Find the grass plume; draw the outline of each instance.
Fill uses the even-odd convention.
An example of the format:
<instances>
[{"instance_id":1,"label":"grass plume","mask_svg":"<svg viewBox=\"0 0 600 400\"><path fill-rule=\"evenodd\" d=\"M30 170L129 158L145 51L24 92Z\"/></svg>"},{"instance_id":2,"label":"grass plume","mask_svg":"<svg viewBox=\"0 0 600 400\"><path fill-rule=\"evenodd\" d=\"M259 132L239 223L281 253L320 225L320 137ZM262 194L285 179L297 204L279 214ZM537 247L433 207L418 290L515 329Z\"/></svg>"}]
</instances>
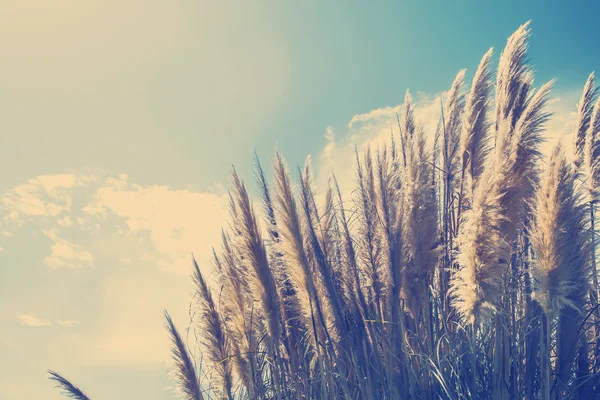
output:
<instances>
[{"instance_id":1,"label":"grass plume","mask_svg":"<svg viewBox=\"0 0 600 400\"><path fill-rule=\"evenodd\" d=\"M91 400L81 389L79 389L76 385L72 383L67 379L58 373L54 371L48 369L49 379L55 382L58 389L60 389L65 396L75 400Z\"/></svg>"},{"instance_id":2,"label":"grass plume","mask_svg":"<svg viewBox=\"0 0 600 400\"><path fill-rule=\"evenodd\" d=\"M164 314L168 330L170 334L173 344L172 351L172 355L175 366L174 374L178 389L185 400L203 400L204 398L201 391L195 366L193 360L186 347L168 312L165 311Z\"/></svg>"}]
</instances>

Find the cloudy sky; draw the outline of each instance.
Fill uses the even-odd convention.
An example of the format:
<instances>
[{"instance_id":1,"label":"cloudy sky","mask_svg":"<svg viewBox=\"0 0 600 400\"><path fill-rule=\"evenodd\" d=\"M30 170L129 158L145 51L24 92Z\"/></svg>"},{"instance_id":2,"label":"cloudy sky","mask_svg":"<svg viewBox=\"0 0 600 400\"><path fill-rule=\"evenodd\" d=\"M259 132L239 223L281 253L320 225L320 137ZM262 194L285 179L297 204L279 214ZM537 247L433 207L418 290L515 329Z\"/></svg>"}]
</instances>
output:
<instances>
[{"instance_id":1,"label":"cloudy sky","mask_svg":"<svg viewBox=\"0 0 600 400\"><path fill-rule=\"evenodd\" d=\"M524 4L481 2L388 2L318 1L287 2L176 0L0 0L0 361L0 399L61 398L45 378L45 368L54 368L85 388L94 399L174 399L166 374L169 367L168 340L160 313L166 307L183 330L188 324L190 253L194 253L208 274L211 267L205 262L226 218L227 177L232 163L248 181L255 149L266 165L277 146L293 167L311 153L317 172L317 182L323 182L331 168L338 172L346 191L351 182L352 144L360 146L389 134L407 87L413 92L426 128L436 127L440 97L461 68L468 68L468 80L488 47L496 47L496 59L507 38L521 23L533 18L530 58L535 67L537 84L558 76L551 107L556 115L549 128L550 141L568 134L579 92L589 73L600 66L597 24L598 7L544 2Z\"/></svg>"}]
</instances>

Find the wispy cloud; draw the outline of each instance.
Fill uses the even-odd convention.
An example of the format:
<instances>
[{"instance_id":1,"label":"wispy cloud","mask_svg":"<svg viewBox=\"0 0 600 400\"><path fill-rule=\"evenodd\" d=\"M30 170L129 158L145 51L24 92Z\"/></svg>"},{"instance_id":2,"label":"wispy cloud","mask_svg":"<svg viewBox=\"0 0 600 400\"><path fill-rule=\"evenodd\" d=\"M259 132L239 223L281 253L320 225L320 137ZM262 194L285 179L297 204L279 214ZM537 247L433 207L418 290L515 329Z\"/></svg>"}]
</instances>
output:
<instances>
[{"instance_id":1,"label":"wispy cloud","mask_svg":"<svg viewBox=\"0 0 600 400\"><path fill-rule=\"evenodd\" d=\"M59 320L58 319L57 324L64 327L74 327L80 324L80 321L76 320Z\"/></svg>"},{"instance_id":2,"label":"wispy cloud","mask_svg":"<svg viewBox=\"0 0 600 400\"><path fill-rule=\"evenodd\" d=\"M161 365L168 356L168 338L162 330L161 310L168 305L178 320L185 321L189 298L189 274L192 251L200 262L210 259L211 246L218 243L221 228L227 216L227 196L225 190L219 185L200 191L190 188L176 189L162 185L142 185L130 182L126 174L110 176L104 172L73 172L73 179L68 180L61 176L31 179L19 187L25 186L27 190L13 188L7 192L14 201L4 204L4 214L0 211L1 228L15 237L0 237L0 245L7 247L30 235L35 239L33 245L49 246L48 254L37 255L52 270L82 270L77 276L85 280L90 277L88 270L93 267L100 293L101 308L93 314L93 323L101 324L104 328L99 333L86 334L74 329L70 344L86 355L78 362L99 365ZM51 326L70 330L88 321L80 317L47 320L24 313L17 321L26 326ZM29 211L19 205L19 193L26 193L39 211ZM60 210L55 210L48 204L61 204ZM77 279L65 271L69 279ZM54 187L47 182L57 182ZM201 264L210 268L208 262ZM12 214L16 218L5 218Z\"/></svg>"},{"instance_id":3,"label":"wispy cloud","mask_svg":"<svg viewBox=\"0 0 600 400\"><path fill-rule=\"evenodd\" d=\"M348 129L352 130L355 126L366 122L371 123L374 121L385 121L389 120L390 116L394 116L396 113L400 113L400 104L392 107L386 107L375 109L370 112L354 115L348 124Z\"/></svg>"},{"instance_id":4,"label":"wispy cloud","mask_svg":"<svg viewBox=\"0 0 600 400\"><path fill-rule=\"evenodd\" d=\"M57 239L55 243L50 246L51 254L45 258L45 263L51 268L86 268L93 267L95 258L89 251L80 246L63 239Z\"/></svg>"},{"instance_id":5,"label":"wispy cloud","mask_svg":"<svg viewBox=\"0 0 600 400\"><path fill-rule=\"evenodd\" d=\"M335 133L333 127L329 126L326 130L324 137L325 138L327 143L324 149L322 154L324 158L328 159L332 157L334 155L335 149Z\"/></svg>"},{"instance_id":6,"label":"wispy cloud","mask_svg":"<svg viewBox=\"0 0 600 400\"><path fill-rule=\"evenodd\" d=\"M65 216L64 218L60 219L57 220L57 224L62 227L68 227L72 225L72 221L70 217L71 216Z\"/></svg>"},{"instance_id":7,"label":"wispy cloud","mask_svg":"<svg viewBox=\"0 0 600 400\"><path fill-rule=\"evenodd\" d=\"M54 175L39 176L8 191L0 198L0 204L7 212L4 217L5 221L22 225L27 218L38 217L54 217L70 210L72 202L72 189L77 186L81 186L89 182L90 177L79 176L72 174L58 174Z\"/></svg>"},{"instance_id":8,"label":"wispy cloud","mask_svg":"<svg viewBox=\"0 0 600 400\"><path fill-rule=\"evenodd\" d=\"M20 321L22 325L30 327L39 327L50 326L51 322L48 320L29 314L21 314L17 316L17 320L19 320Z\"/></svg>"},{"instance_id":9,"label":"wispy cloud","mask_svg":"<svg viewBox=\"0 0 600 400\"><path fill-rule=\"evenodd\" d=\"M122 254L113 249L102 249L105 253L110 251L126 265L136 258L153 263L165 270L187 274L189 270L189 256L193 251L199 260L208 259L210 255L210 246L218 241L220 229L226 217L227 198L224 190L219 184L204 191L196 191L189 189L173 189L167 186L152 185L148 186L130 183L126 174L110 177L100 171L88 172L72 173L36 177L6 192L0 199L0 205L4 210L2 229L4 237L10 237L26 223L31 222L34 234L41 233L52 242L49 255L43 260L51 268L88 268L94 266L96 245L90 237L97 234L145 236L149 238L147 251L134 257L130 254ZM84 200L82 207L72 209L73 197Z\"/></svg>"},{"instance_id":10,"label":"wispy cloud","mask_svg":"<svg viewBox=\"0 0 600 400\"><path fill-rule=\"evenodd\" d=\"M97 191L92 202L82 209L85 214L103 220L112 215L123 219L132 233L149 235L153 247L162 257L157 261L163 269L187 274L189 270L190 252L197 252L200 259L208 259L211 245L218 241L221 227L227 215L226 209L227 198L222 188L217 187L205 192L197 192L189 190L175 190L165 186L145 186L128 183L126 175L119 178L107 180L104 186Z\"/></svg>"}]
</instances>

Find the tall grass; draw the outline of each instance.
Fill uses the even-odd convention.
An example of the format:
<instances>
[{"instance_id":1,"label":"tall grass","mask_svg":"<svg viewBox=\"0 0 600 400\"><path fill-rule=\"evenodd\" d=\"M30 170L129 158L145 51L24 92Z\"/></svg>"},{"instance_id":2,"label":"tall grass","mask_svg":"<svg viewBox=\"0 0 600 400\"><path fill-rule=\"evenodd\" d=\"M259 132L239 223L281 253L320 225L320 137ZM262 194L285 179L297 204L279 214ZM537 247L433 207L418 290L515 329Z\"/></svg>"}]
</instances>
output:
<instances>
[{"instance_id":1,"label":"tall grass","mask_svg":"<svg viewBox=\"0 0 600 400\"><path fill-rule=\"evenodd\" d=\"M214 251L215 284L220 288L217 300L194 260L195 305L193 326L203 358L198 366L167 313L167 325L172 338L177 384L185 399L419 399L600 398L600 319L595 259L595 206L598 198L600 107L592 74L585 85L574 131L576 156L571 162L560 145L546 160L541 151L546 125L551 116L547 109L552 81L535 89L533 70L527 59L530 31L528 22L510 36L500 58L494 85L491 48L482 58L469 88L465 88L465 70L460 71L444 98L433 148L429 147L423 123L417 119L410 93L406 92L396 136L383 147L356 153L356 188L344 198L334 175L320 197L314 185L310 157L294 180L280 152L273 156L273 183L269 183L257 156L255 168L263 213L258 212L239 175L232 171L230 213L220 249ZM57 374L51 375L67 393L87 399L76 387Z\"/></svg>"}]
</instances>

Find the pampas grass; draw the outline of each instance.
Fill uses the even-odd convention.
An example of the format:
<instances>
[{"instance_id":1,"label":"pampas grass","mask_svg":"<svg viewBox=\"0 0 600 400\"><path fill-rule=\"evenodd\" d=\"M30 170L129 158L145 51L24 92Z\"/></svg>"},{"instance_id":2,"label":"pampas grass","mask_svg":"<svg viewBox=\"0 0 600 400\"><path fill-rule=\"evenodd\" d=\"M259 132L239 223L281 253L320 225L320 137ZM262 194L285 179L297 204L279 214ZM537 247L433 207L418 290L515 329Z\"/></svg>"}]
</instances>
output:
<instances>
[{"instance_id":1,"label":"pampas grass","mask_svg":"<svg viewBox=\"0 0 600 400\"><path fill-rule=\"evenodd\" d=\"M536 258L533 265L532 274L535 282L534 291L536 299L547 313L555 314L567 309L581 311L583 304L584 282L581 278L586 276L588 263L587 254L588 246L584 234L587 214L580 195L576 191L575 171L567 162L562 146L558 145L553 151L536 196L531 236L533 248Z\"/></svg>"},{"instance_id":2,"label":"pampas grass","mask_svg":"<svg viewBox=\"0 0 600 400\"><path fill-rule=\"evenodd\" d=\"M320 300L317 296L317 292L313 275L313 269L310 264L305 249L305 242L300 220L287 166L281 155L276 151L274 159L276 216L280 222L281 242L281 249L288 260L286 267L290 281L294 288L303 320L303 324L307 327L307 331L312 347L321 346L325 340L325 324Z\"/></svg>"},{"instance_id":3,"label":"pampas grass","mask_svg":"<svg viewBox=\"0 0 600 400\"><path fill-rule=\"evenodd\" d=\"M204 398L201 391L197 373L193 360L186 347L168 312L164 313L168 331L170 333L173 344L172 355L175 366L174 374L178 389L183 399L188 400L203 400Z\"/></svg>"},{"instance_id":4,"label":"pampas grass","mask_svg":"<svg viewBox=\"0 0 600 400\"><path fill-rule=\"evenodd\" d=\"M455 275L452 285L455 306L465 321L471 323L478 317L484 318L494 312L502 294L501 289L504 283L504 273L510 261L511 246L521 228L528 209L527 204L532 193L531 186L537 179L537 168L540 156L539 147L543 139L541 134L549 115L544 108L548 99L551 82L543 86L535 93L531 94L532 76L527 66L521 65L526 54L528 31L525 24L510 38L501 58L498 74L496 105L496 144L474 192L472 208L465 216L465 220L458 238L459 246L458 258L461 268Z\"/></svg>"},{"instance_id":5,"label":"pampas grass","mask_svg":"<svg viewBox=\"0 0 600 400\"><path fill-rule=\"evenodd\" d=\"M274 344L278 341L280 334L279 297L273 273L269 266L266 251L256 217L245 187L234 170L231 178L235 202L240 211L240 257L246 262L246 266L249 271L250 284L252 293L258 296L261 311L265 320L265 326L271 342L273 353L277 352L277 348Z\"/></svg>"},{"instance_id":6,"label":"pampas grass","mask_svg":"<svg viewBox=\"0 0 600 400\"><path fill-rule=\"evenodd\" d=\"M442 149L443 161L442 168L446 177L447 192L452 193L458 180L457 172L459 167L458 160L458 153L460 146L460 142L462 122L462 116L465 104L464 81L466 70L462 69L457 75L447 95L446 104L444 108L444 126L442 132L442 140L443 144Z\"/></svg>"},{"instance_id":7,"label":"pampas grass","mask_svg":"<svg viewBox=\"0 0 600 400\"><path fill-rule=\"evenodd\" d=\"M590 130L591 123L595 100L598 94L598 89L595 85L595 74L592 72L589 76L585 84L581 98L577 106L577 119L574 138L575 140L575 148L577 159L577 164L580 165L584 162L588 131Z\"/></svg>"},{"instance_id":8,"label":"pampas grass","mask_svg":"<svg viewBox=\"0 0 600 400\"><path fill-rule=\"evenodd\" d=\"M484 162L489 150L489 130L490 126L489 113L490 94L492 87L490 62L494 49L490 49L483 57L474 76L469 94L467 98L462 130L460 140L460 150L462 161L461 200L464 204L463 196L471 201L476 183L484 168Z\"/></svg>"},{"instance_id":9,"label":"pampas grass","mask_svg":"<svg viewBox=\"0 0 600 400\"><path fill-rule=\"evenodd\" d=\"M231 175L230 216L223 229L221 246L213 251L214 282L207 282L208 271L193 260L194 301L191 315L196 340L186 344L167 313L165 318L173 342L174 380L185 399L419 399L600 398L600 319L598 315L594 215L600 177L600 104L591 74L582 94L575 131L577 160L571 164L560 146L546 159L541 153L552 81L536 88L527 55L530 30L528 22L507 39L494 79L491 49L484 54L467 89L465 70L460 70L446 94L436 132L425 132L408 90L389 143L355 152L355 188L340 188L334 175L322 189L314 184L311 158L291 177L284 157L277 151L273 159L273 182L268 181L257 156L254 171L262 210L255 209L251 194L235 169ZM86 400L80 389L52 371L50 376L67 394ZM202 363L194 362L198 350Z\"/></svg>"},{"instance_id":10,"label":"pampas grass","mask_svg":"<svg viewBox=\"0 0 600 400\"><path fill-rule=\"evenodd\" d=\"M58 373L48 369L49 379L56 383L56 387L60 389L65 396L77 400L91 400L85 393L75 385Z\"/></svg>"},{"instance_id":11,"label":"pampas grass","mask_svg":"<svg viewBox=\"0 0 600 400\"><path fill-rule=\"evenodd\" d=\"M199 325L204 351L215 372L215 376L213 380L217 385L217 389L219 393L224 393L228 398L232 398L232 377L231 366L229 360L229 343L226 336L225 328L220 315L213 300L212 294L194 258L193 262L194 268L193 278L196 285L197 305L199 313L197 320ZM170 317L166 314L168 325L175 343L179 352L181 351L179 345L180 340ZM176 358L181 360L181 355Z\"/></svg>"},{"instance_id":12,"label":"pampas grass","mask_svg":"<svg viewBox=\"0 0 600 400\"><path fill-rule=\"evenodd\" d=\"M406 145L407 163L402 175L405 199L404 197L403 237L405 252L402 289L407 306L414 318L420 318L421 308L429 303L427 299L429 288L432 283L437 254L436 244L437 240L437 205L434 193L431 186L431 163L430 154L425 147L425 137L423 129L419 129L414 133L408 136Z\"/></svg>"},{"instance_id":13,"label":"pampas grass","mask_svg":"<svg viewBox=\"0 0 600 400\"><path fill-rule=\"evenodd\" d=\"M571 368L577 354L578 337L586 299L586 278L589 274L589 244L588 237L585 233L587 210L581 198L581 193L576 191L576 176L574 168L567 162L562 148L559 144L552 154L536 197L533 225L531 236L533 248L536 258L532 270L535 299L540 303L546 314L548 332L551 321L557 318L558 323L556 338L556 376L559 384L558 397L564 395L563 390L571 381ZM549 372L545 377L546 391L550 391ZM548 333L544 338L548 342L545 347L550 348L551 337ZM547 361L546 368L551 367Z\"/></svg>"}]
</instances>

